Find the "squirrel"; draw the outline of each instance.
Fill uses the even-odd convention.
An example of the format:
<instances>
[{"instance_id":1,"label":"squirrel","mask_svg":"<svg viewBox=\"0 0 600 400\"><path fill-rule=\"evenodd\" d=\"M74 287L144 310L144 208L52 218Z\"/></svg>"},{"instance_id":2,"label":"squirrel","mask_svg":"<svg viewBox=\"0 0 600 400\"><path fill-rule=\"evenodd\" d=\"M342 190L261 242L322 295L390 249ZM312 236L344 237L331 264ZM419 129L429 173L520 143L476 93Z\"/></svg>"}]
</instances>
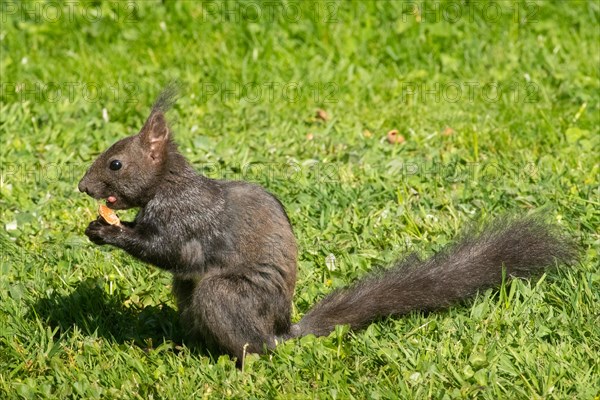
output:
<instances>
[{"instance_id":1,"label":"squirrel","mask_svg":"<svg viewBox=\"0 0 600 400\"><path fill-rule=\"evenodd\" d=\"M333 291L313 308L295 325L290 321L297 270L297 245L290 221L281 202L260 186L242 181L214 180L197 173L178 150L164 115L178 97L176 89L169 87L160 94L140 132L115 143L96 159L78 184L79 190L98 200L104 199L110 209L140 208L134 220L111 226L100 218L89 223L85 233L94 244L115 246L143 261L170 272L173 277L173 289L184 334L191 345L199 344L242 360L246 352L261 353L273 349L277 342L310 334L321 336L330 334L337 325L348 325L355 331L380 318L405 314L414 311L432 311L444 308L475 295L480 290L500 285L504 277L530 277L557 263L569 263L577 258L572 242L558 232L555 226L536 216L501 218L480 231L470 231L426 261L412 254L384 271L368 275L352 286Z\"/></svg>"}]
</instances>

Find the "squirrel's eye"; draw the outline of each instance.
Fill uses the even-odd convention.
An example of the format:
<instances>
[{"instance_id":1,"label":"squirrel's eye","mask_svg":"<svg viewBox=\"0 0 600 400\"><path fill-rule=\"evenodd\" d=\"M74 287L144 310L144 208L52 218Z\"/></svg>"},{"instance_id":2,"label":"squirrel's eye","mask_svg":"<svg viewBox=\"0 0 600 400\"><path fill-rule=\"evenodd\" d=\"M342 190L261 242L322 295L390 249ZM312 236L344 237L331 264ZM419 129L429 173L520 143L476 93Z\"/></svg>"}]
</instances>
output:
<instances>
[{"instance_id":1,"label":"squirrel's eye","mask_svg":"<svg viewBox=\"0 0 600 400\"><path fill-rule=\"evenodd\" d=\"M109 168L114 171L119 170L122 166L122 162L119 160L115 160L111 161Z\"/></svg>"}]
</instances>

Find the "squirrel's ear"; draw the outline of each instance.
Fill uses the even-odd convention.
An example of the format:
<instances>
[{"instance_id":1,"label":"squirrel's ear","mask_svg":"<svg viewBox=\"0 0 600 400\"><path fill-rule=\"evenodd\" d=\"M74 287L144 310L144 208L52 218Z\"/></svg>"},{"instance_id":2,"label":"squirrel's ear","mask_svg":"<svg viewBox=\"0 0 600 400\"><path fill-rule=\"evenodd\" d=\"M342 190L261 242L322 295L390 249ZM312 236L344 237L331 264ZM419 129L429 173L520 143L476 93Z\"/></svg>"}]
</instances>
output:
<instances>
[{"instance_id":1,"label":"squirrel's ear","mask_svg":"<svg viewBox=\"0 0 600 400\"><path fill-rule=\"evenodd\" d=\"M162 159L168 144L170 133L164 114L160 111L153 111L139 134L142 143L153 161L158 162Z\"/></svg>"}]
</instances>

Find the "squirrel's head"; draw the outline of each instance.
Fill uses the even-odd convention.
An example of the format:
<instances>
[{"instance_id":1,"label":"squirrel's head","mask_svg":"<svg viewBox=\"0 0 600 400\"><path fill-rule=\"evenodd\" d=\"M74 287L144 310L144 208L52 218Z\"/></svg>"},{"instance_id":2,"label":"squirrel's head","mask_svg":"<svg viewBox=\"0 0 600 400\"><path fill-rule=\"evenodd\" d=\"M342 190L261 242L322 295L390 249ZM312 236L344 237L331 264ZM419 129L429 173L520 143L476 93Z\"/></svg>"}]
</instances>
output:
<instances>
[{"instance_id":1,"label":"squirrel's head","mask_svg":"<svg viewBox=\"0 0 600 400\"><path fill-rule=\"evenodd\" d=\"M154 192L168 167L169 153L175 148L171 140L171 133L166 121L164 112L169 105L173 103L175 92L171 89L162 93L153 108L151 113L139 134L118 141L96 159L79 183L78 189L96 199L105 199L108 206L114 209L124 209L143 206L153 197Z\"/></svg>"}]
</instances>

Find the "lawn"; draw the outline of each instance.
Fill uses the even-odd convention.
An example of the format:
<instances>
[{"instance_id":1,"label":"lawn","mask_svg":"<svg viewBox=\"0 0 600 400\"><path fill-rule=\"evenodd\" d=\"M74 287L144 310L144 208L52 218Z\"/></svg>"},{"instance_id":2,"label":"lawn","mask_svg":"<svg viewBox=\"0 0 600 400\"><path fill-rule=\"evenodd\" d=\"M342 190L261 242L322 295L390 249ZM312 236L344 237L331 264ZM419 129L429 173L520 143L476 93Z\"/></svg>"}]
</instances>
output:
<instances>
[{"instance_id":1,"label":"lawn","mask_svg":"<svg viewBox=\"0 0 600 400\"><path fill-rule=\"evenodd\" d=\"M230 398L441 398L555 398L600 399L600 276L598 257L600 242L600 94L600 4L596 1L333 1L310 2L116 1L16 2L1 0L0 18L0 194L0 399L79 398L152 399ZM96 214L95 201L77 191L77 183L96 156L118 139L138 132L158 92L172 80L182 84L181 100L168 115L181 150L198 170L213 178L253 180L278 196L287 210L300 247L298 280L293 313L294 322L326 294L410 252L429 257L452 240L463 227L507 214L543 213L578 243L580 262L550 270L541 277L511 282L444 311L383 320L358 333L341 326L327 338L307 337L282 344L270 355L248 357L241 371L228 356L215 357L183 343L168 274L136 260L118 249L92 245L82 232ZM393 129L401 139L391 144L386 137ZM135 215L133 210L119 214L126 219Z\"/></svg>"}]
</instances>

